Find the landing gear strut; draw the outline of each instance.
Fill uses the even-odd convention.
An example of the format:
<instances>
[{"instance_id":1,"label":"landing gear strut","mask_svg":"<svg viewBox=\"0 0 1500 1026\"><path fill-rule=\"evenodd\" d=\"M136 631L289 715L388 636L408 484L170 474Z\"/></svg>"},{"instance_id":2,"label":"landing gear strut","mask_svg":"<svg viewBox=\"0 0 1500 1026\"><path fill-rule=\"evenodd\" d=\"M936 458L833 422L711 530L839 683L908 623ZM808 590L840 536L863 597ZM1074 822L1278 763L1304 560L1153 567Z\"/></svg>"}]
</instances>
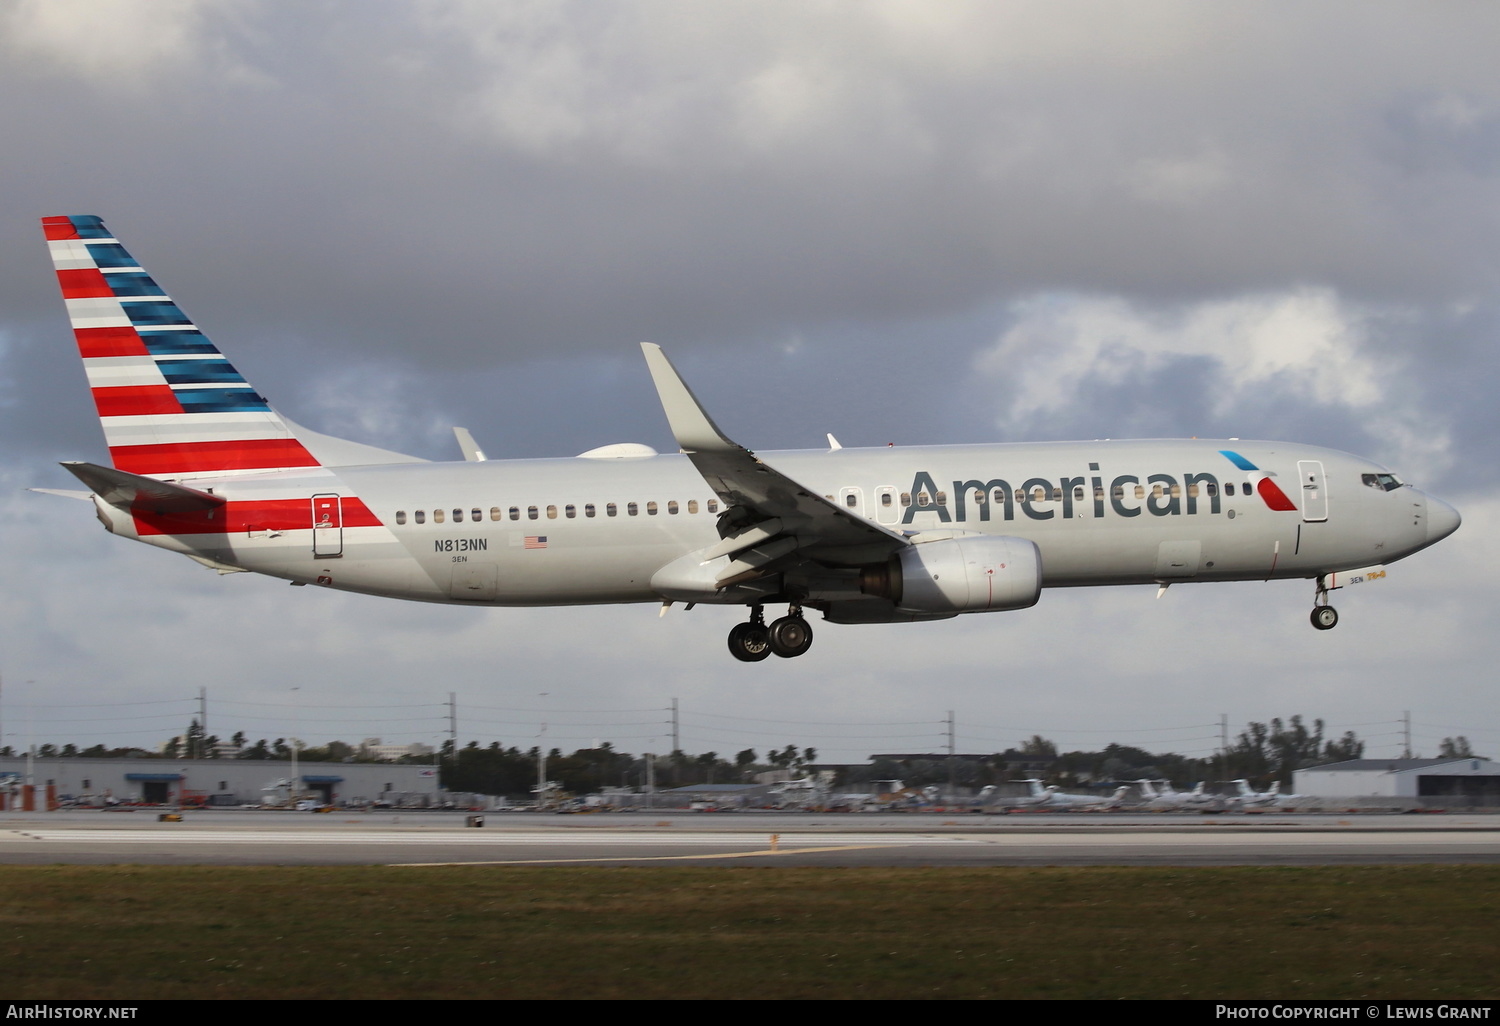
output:
<instances>
[{"instance_id":1,"label":"landing gear strut","mask_svg":"<svg viewBox=\"0 0 1500 1026\"><path fill-rule=\"evenodd\" d=\"M792 606L787 616L776 619L768 627L764 622L763 606L757 605L752 607L749 621L738 624L729 632L728 647L736 659L747 662L761 661L773 653L782 658L793 658L806 652L811 646L813 634L811 627L803 617L800 606Z\"/></svg>"},{"instance_id":2,"label":"landing gear strut","mask_svg":"<svg viewBox=\"0 0 1500 1026\"><path fill-rule=\"evenodd\" d=\"M1339 614L1328 602L1328 592L1320 580L1316 591L1314 607L1310 615L1310 621L1317 630L1330 630L1338 624Z\"/></svg>"}]
</instances>

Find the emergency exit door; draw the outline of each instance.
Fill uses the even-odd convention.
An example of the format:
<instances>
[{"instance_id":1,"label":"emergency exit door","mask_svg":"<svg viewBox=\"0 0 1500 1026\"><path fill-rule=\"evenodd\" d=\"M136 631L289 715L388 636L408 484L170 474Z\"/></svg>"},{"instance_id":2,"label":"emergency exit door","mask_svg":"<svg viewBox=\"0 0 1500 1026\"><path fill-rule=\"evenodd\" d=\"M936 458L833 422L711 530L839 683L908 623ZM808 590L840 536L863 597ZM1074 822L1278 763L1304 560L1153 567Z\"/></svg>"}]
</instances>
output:
<instances>
[{"instance_id":1,"label":"emergency exit door","mask_svg":"<svg viewBox=\"0 0 1500 1026\"><path fill-rule=\"evenodd\" d=\"M325 493L312 496L313 552L314 557L336 557L342 555L342 517L340 495L332 493Z\"/></svg>"}]
</instances>

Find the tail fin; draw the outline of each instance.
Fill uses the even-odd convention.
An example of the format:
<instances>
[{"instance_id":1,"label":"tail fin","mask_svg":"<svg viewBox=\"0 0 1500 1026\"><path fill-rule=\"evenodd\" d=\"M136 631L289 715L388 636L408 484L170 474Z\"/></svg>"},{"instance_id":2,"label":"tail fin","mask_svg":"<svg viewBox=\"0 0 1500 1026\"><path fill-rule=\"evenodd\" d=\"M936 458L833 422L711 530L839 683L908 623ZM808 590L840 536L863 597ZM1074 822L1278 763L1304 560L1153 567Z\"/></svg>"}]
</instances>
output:
<instances>
[{"instance_id":1,"label":"tail fin","mask_svg":"<svg viewBox=\"0 0 1500 1026\"><path fill-rule=\"evenodd\" d=\"M320 465L289 427L106 229L97 215L43 217L42 224L115 468L142 476L173 477L311 467Z\"/></svg>"}]
</instances>

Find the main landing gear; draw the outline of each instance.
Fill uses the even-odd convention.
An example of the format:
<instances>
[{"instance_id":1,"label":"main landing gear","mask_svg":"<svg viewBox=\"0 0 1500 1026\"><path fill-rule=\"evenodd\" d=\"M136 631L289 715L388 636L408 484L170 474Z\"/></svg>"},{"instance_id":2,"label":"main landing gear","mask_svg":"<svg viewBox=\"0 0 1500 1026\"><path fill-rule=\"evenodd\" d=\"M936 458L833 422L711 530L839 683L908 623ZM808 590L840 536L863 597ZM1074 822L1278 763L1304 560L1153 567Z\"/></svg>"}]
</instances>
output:
<instances>
[{"instance_id":1,"label":"main landing gear","mask_svg":"<svg viewBox=\"0 0 1500 1026\"><path fill-rule=\"evenodd\" d=\"M752 606L750 621L736 625L729 633L728 646L731 653L740 661L753 662L762 660L773 654L785 658L800 656L810 648L813 636L812 628L803 617L800 606L791 605L788 615L777 619L768 626L764 622L763 606Z\"/></svg>"},{"instance_id":2,"label":"main landing gear","mask_svg":"<svg viewBox=\"0 0 1500 1026\"><path fill-rule=\"evenodd\" d=\"M1338 624L1339 614L1328 602L1328 590L1324 588L1320 579L1316 592L1314 609L1310 613L1310 621L1317 630L1330 630Z\"/></svg>"}]
</instances>

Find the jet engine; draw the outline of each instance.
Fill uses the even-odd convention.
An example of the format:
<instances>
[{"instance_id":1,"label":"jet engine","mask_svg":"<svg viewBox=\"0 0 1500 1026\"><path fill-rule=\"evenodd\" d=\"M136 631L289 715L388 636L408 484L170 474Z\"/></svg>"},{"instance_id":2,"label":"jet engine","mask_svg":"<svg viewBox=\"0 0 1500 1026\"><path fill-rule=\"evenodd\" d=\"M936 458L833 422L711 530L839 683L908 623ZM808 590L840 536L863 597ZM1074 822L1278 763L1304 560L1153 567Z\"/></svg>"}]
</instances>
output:
<instances>
[{"instance_id":1,"label":"jet engine","mask_svg":"<svg viewBox=\"0 0 1500 1026\"><path fill-rule=\"evenodd\" d=\"M890 600L898 610L910 613L948 613L1026 609L1038 601L1041 585L1041 558L1035 543L1016 537L967 536L916 543L900 551L881 567L866 569L861 575L861 590L864 594Z\"/></svg>"}]
</instances>

